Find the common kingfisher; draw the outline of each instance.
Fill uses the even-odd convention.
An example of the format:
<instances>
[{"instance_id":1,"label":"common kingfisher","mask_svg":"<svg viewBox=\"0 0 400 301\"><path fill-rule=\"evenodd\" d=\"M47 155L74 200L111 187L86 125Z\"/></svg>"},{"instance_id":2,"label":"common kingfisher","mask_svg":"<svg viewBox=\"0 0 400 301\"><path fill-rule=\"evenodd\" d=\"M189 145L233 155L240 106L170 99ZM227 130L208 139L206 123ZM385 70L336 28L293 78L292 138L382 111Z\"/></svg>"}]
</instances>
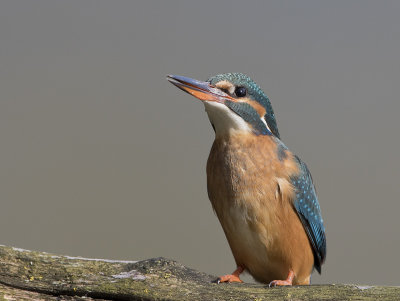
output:
<instances>
[{"instance_id":1,"label":"common kingfisher","mask_svg":"<svg viewBox=\"0 0 400 301\"><path fill-rule=\"evenodd\" d=\"M273 110L269 99L257 84L246 75L239 73L227 73L214 76L204 82L182 76L168 75L167 79L174 85L202 101L216 135L207 162L207 181L208 195L214 210L222 226L238 268L231 274L219 277L217 282L242 282L239 276L244 271L248 271L256 281L267 283L271 286L298 285L309 285L311 274L314 268L320 273L326 256L326 236L320 209L311 175L305 163L290 151L281 140Z\"/></svg>"}]
</instances>

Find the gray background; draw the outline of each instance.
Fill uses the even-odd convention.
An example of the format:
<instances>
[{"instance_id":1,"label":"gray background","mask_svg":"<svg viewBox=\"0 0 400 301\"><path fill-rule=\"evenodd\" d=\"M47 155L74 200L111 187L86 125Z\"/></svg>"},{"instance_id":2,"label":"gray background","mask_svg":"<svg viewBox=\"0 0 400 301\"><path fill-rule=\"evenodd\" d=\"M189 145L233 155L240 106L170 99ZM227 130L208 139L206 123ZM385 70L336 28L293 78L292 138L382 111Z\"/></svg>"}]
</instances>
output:
<instances>
[{"instance_id":1,"label":"gray background","mask_svg":"<svg viewBox=\"0 0 400 301\"><path fill-rule=\"evenodd\" d=\"M205 164L213 138L213 132L201 103L167 83L165 75L171 73L203 79L222 72L241 72L249 74L261 85L273 103L283 141L309 165L316 183L327 231L328 253L322 276L314 275L314 283L336 283L399 284L400 225L398 196L400 169L399 153L400 35L400 1L361 1L354 1L156 1L0 1L0 243L19 247L63 254L116 259L142 259L158 256L173 258L187 265L212 274L224 274L233 271L234 262L220 226L211 209L206 193Z\"/></svg>"}]
</instances>

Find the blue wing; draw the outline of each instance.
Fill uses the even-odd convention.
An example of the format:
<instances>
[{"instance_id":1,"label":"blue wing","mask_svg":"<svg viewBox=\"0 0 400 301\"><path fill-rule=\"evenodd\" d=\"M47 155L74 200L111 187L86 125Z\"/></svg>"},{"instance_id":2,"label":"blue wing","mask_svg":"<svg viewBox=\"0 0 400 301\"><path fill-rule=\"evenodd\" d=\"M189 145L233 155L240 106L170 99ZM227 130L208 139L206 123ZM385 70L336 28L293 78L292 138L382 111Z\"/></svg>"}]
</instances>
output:
<instances>
[{"instance_id":1,"label":"blue wing","mask_svg":"<svg viewBox=\"0 0 400 301\"><path fill-rule=\"evenodd\" d=\"M300 172L298 176L291 178L292 184L294 185L296 192L296 197L294 202L294 206L307 234L313 250L314 258L314 266L320 274L321 272L321 266L325 259L326 255L326 236L320 209L313 182L311 175L306 165L296 156L295 156L299 166Z\"/></svg>"}]
</instances>

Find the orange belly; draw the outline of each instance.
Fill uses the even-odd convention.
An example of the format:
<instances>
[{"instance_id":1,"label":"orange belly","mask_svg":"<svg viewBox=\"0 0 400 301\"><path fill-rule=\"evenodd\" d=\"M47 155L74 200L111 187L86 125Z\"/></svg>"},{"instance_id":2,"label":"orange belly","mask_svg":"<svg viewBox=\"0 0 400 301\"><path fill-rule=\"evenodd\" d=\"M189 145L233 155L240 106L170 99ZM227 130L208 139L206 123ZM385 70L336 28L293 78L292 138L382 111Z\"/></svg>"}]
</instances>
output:
<instances>
[{"instance_id":1,"label":"orange belly","mask_svg":"<svg viewBox=\"0 0 400 301\"><path fill-rule=\"evenodd\" d=\"M294 284L308 284L314 261L310 243L303 227L292 205L293 193L293 188L289 181L289 177L297 173L297 167L292 160L293 156L288 152L284 160L278 160L276 146L272 136L259 136L251 137L240 135L217 139L214 143L207 164L207 181L209 198L222 226L237 264L243 267L258 281L265 283L278 279L286 279L290 268L295 272Z\"/></svg>"}]
</instances>

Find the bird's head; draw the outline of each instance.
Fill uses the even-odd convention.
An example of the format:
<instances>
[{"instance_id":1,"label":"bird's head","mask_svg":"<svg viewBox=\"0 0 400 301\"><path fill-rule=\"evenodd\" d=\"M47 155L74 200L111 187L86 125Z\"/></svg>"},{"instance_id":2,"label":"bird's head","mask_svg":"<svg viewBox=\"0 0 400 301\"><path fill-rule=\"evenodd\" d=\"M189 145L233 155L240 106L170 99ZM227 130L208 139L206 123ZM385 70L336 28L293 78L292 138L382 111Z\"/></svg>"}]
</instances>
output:
<instances>
[{"instance_id":1,"label":"bird's head","mask_svg":"<svg viewBox=\"0 0 400 301\"><path fill-rule=\"evenodd\" d=\"M273 135L279 138L279 134L274 113L269 99L257 84L246 75L239 73L227 73L214 76L204 82L186 77L173 75L168 75L167 79L177 87L199 99L204 103L206 111L217 135L224 135L236 131L246 131L251 132L257 135Z\"/></svg>"}]
</instances>

